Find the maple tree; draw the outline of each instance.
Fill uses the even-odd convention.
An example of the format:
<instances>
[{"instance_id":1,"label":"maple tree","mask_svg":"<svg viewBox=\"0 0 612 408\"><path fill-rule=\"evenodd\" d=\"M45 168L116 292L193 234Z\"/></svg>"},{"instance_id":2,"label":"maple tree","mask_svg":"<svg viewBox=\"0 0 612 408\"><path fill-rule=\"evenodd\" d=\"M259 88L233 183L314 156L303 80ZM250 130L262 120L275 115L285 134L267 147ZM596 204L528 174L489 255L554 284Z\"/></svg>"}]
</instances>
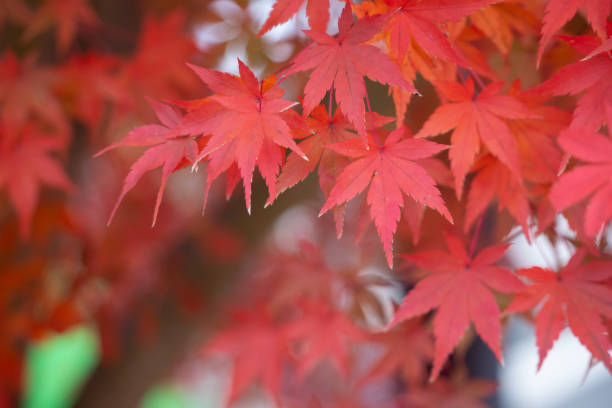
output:
<instances>
[{"instance_id":1,"label":"maple tree","mask_svg":"<svg viewBox=\"0 0 612 408\"><path fill-rule=\"evenodd\" d=\"M591 354L590 367L600 362L612 374L612 256L609 225L612 218L612 0L275 0L265 17L254 12L258 1L151 1L130 5L138 19L128 30L118 26L127 6L118 1L106 6L90 0L4 0L0 6L0 286L0 405L16 406L26 393L27 346L80 325L97 326L104 363L130 359L128 333L139 333L139 342L155 342L169 324L182 324L165 312L168 301L200 337L193 353L174 360L229 361L226 406L239 401L259 385L273 404L290 407L443 406L481 407L495 388L492 382L467 376L464 351L477 334L500 363L504 360L504 328L509 317L533 321L540 368L566 326ZM539 238L572 254L568 262L517 268L505 253L519 235L529 243ZM283 35L283 23L299 27L297 33ZM147 208L153 203L152 228Z\"/></svg>"}]
</instances>

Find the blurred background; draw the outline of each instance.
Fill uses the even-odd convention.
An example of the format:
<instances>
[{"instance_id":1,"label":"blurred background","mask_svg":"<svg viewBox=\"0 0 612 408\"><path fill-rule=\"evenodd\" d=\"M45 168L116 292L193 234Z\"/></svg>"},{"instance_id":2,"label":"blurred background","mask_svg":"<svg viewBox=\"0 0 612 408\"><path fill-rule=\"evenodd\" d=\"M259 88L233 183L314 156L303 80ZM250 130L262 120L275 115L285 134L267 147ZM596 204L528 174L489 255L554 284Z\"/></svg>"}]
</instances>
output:
<instances>
[{"instance_id":1,"label":"blurred background","mask_svg":"<svg viewBox=\"0 0 612 408\"><path fill-rule=\"evenodd\" d=\"M312 176L265 209L264 181L255 179L252 217L247 216L240 190L227 199L221 181L210 192L206 215L201 217L206 171L191 172L188 167L170 176L155 229L150 229L155 199L160 183L158 169L145 176L124 199L111 225L106 223L131 165L142 154L143 148L121 148L94 159L92 155L122 138L136 126L157 122L146 97L161 101L201 98L210 93L184 63L190 63L237 74L239 57L261 78L277 72L309 42L301 30L308 26L303 5L297 16L260 37L255 36L272 8L273 0L26 0L0 0L0 365L0 407L222 407L232 395L235 407L301 406L387 406L389 397L414 390L397 403L401 406L530 408L609 407L612 400L612 377L600 364L590 369L589 354L569 332L563 333L538 374L535 341L529 318L508 320L504 336L505 367L500 368L491 352L470 332L460 345L445 375L434 385L425 385L433 340L418 324L387 334L381 332L416 274L412 267L401 263L392 274L385 265L378 238L359 221L359 205L347 208L344 238L337 240L332 217L316 217L324 196ZM574 249L553 247L545 236L529 245L508 215L498 216L495 209L486 213L481 244L509 237L515 242L505 261L510 266L551 265L551 259L564 263ZM526 40L516 41L505 61L490 59L491 69L529 84L538 81L540 74L523 63L537 45L538 27L526 27ZM416 85L425 95L411 105L406 121L416 131L439 101L421 76ZM304 348L302 339L291 350L281 350L279 322L298 321L281 335L303 339L309 333L329 334L328 343ZM367 83L377 113L393 116L393 100L382 85ZM435 247L443 220L427 212L419 239ZM295 75L283 83L287 99L297 100L306 77ZM399 253L415 243L414 230L404 225L397 236ZM336 20L344 3L331 0L330 34L337 32ZM298 369L292 366L295 355L305 357ZM283 381L295 372L303 382ZM453 200L453 190L447 189L444 197Z\"/></svg>"}]
</instances>

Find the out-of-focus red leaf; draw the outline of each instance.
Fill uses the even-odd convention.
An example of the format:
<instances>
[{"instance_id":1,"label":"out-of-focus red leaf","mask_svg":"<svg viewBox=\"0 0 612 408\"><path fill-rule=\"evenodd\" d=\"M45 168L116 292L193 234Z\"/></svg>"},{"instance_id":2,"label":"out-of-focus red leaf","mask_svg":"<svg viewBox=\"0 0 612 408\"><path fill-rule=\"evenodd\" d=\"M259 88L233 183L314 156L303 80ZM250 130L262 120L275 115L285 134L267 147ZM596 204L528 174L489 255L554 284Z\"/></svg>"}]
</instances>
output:
<instances>
[{"instance_id":1,"label":"out-of-focus red leaf","mask_svg":"<svg viewBox=\"0 0 612 408\"><path fill-rule=\"evenodd\" d=\"M73 40L78 30L79 25L94 26L101 24L90 4L89 0L45 0L34 12L28 24L24 36L25 40L29 41L46 30L51 27L55 27L55 31L56 45L61 52L67 51Z\"/></svg>"},{"instance_id":2,"label":"out-of-focus red leaf","mask_svg":"<svg viewBox=\"0 0 612 408\"><path fill-rule=\"evenodd\" d=\"M74 187L53 154L65 150L65 141L54 135L46 134L33 124L28 124L20 128L18 132L14 132L0 123L0 189L6 188L18 216L20 224L20 233L22 238L26 238L30 235L31 221L38 202L40 189L43 184L69 192Z\"/></svg>"}]
</instances>

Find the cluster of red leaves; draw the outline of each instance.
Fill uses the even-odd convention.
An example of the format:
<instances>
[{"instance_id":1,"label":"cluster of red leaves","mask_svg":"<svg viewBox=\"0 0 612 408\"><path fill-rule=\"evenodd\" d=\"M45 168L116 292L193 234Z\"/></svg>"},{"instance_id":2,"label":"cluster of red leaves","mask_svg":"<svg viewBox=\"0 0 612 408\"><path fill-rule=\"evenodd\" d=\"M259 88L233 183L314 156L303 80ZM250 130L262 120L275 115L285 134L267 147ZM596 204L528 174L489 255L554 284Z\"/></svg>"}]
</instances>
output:
<instances>
[{"instance_id":1,"label":"cluster of red leaves","mask_svg":"<svg viewBox=\"0 0 612 408\"><path fill-rule=\"evenodd\" d=\"M433 338L420 319L413 319L386 331L372 331L372 321L385 318L384 305L388 295L375 295L377 289L391 289L395 284L391 276L363 271L359 265L335 269L328 265L321 250L307 241L302 241L297 252L286 252L275 249L264 252L259 266L252 269L237 295L246 300L239 305L232 304L228 319L201 351L205 357L224 355L232 360L231 383L227 399L228 406L244 395L253 383L259 383L280 406L304 406L304 401L312 401L313 406L369 406L368 390L384 389L392 379L401 382L404 393L385 393L374 402L380 406L453 406L461 401L468 406L479 406L480 400L493 392L495 388L491 382L469 380L457 376L431 384L427 382L427 370L434 356ZM325 387L318 383L321 378L334 378ZM470 390L481 385L481 393ZM248 296L241 296L240 290L248 292Z\"/></svg>"},{"instance_id":2,"label":"cluster of red leaves","mask_svg":"<svg viewBox=\"0 0 612 408\"><path fill-rule=\"evenodd\" d=\"M406 225L413 237L411 251L402 257L423 273L405 297L387 332L371 334L364 315L354 312L366 304L381 309L367 287L384 282L328 268L315 247L304 244L300 254L268 254L250 289L249 305L235 315L236 324L220 334L205 348L232 354L234 363L230 403L258 379L281 404L285 398L352 406L364 403L353 390L375 378L401 376L409 391L393 402L399 405L440 406L487 395L488 386L464 387L465 395L450 392L445 378L431 389L424 381L431 362L430 380L435 380L472 322L476 331L501 362L502 316L522 312L533 313L541 364L566 324L597 360L611 370L612 278L606 228L612 216L610 173L612 152L612 30L606 26L611 10L611 0L540 1L512 0L365 0L356 5L347 0L337 23L337 34L329 35L330 3L326 0L277 0L259 35L292 18L305 3L310 29L303 31L311 41L284 68L261 80L239 59L237 75L189 64L193 74L183 66L196 51L192 40L181 31L184 21L180 14L145 22L136 51L128 57L91 53L70 56L61 64L39 64L34 54L20 58L7 51L0 61L0 189L6 191L19 220L21 237L28 237L42 184L66 191L75 189L59 162L74 140L72 121L83 122L100 153L124 146L148 147L131 167L109 219L113 219L121 202L148 172L161 168L161 180L154 203L153 224L159 219L162 196L170 175L184 168L206 168L206 203L212 183L225 172L227 198L242 180L247 211L251 213L252 187L256 168L267 186L269 205L316 170L323 197L320 215L333 211L337 236L342 235L347 205L364 198L356 223L361 236L372 220L388 265L392 269L394 240ZM96 29L101 23L86 0L46 0L33 12L18 0L0 6L0 20L24 26L22 40L27 43L53 27L58 54L67 52L79 29ZM476 253L483 222L497 227L496 240L518 225L529 240L537 233L579 248L561 271L534 267L515 271L497 265L508 247L491 242ZM151 239L123 234L115 262L132 264L126 279L156 279L145 273L160 259L144 256ZM294 397L283 391L313 375L325 359L347 380L322 397L306 386ZM115 126L131 114L151 117L141 106L145 94L156 97L148 102L160 123L137 126L118 142L109 143L100 130L110 116ZM353 348L367 341L384 348L380 360L366 373L356 374ZM365 77L385 87L393 97L395 118L376 114ZM298 102L285 98L284 81L297 80L309 73ZM555 229L555 218L563 214L578 237L571 241ZM567 21L585 19L586 31L557 35ZM125 284L126 300L110 310L118 315L130 305L134 284ZM502 315L497 292L515 296ZM431 106L419 112L417 86ZM425 323L433 309L433 344ZM198 76L211 93L197 96ZM93 245L106 250L109 240L98 236ZM178 228L168 228L168 243L182 232ZM398 350L414 341L414 353ZM348 296L353 304L339 304L337 299ZM498 214L486 210L497 202ZM448 251L439 249L443 236ZM567 94L576 99L552 99Z\"/></svg>"},{"instance_id":3,"label":"cluster of red leaves","mask_svg":"<svg viewBox=\"0 0 612 408\"><path fill-rule=\"evenodd\" d=\"M161 23L152 19L147 21L141 35L142 43L138 53L123 60L116 56L89 52L79 54L73 53L63 64L43 65L33 53L21 60L10 52L4 52L0 58L0 128L3 163L0 185L6 185L20 222L23 237L28 237L30 221L37 202L39 186L43 184L66 190L70 184L61 168L56 165L53 153L65 153L75 136L69 122L76 119L87 126L89 135L100 138L99 130L107 116L105 105L110 103L115 109L111 114L121 117L134 112L134 107L142 98L143 90L158 97L171 97L194 87L197 83L195 79L174 68L172 60L157 68L173 78L160 81L157 75L142 75L143 71L150 69L150 61L158 61L159 57L146 57L147 54L157 53L164 44L173 49L174 58L182 60L189 59L195 52L193 41L180 32L185 19L179 14L173 14ZM67 47L73 39L75 27L64 27L74 24L72 13L80 13L73 8L81 7L91 13L88 3L81 1L73 2L49 1L36 12L42 14L41 8L47 10L50 14L43 19L51 24L57 17L59 27L56 32L66 31L70 34L58 34L58 47ZM160 24L166 29L164 42L145 40L154 34ZM27 188L15 189L11 185L26 182ZM178 32L175 39L167 37L173 32ZM134 88L132 95L127 84ZM160 84L157 88L152 79ZM36 30L45 30L46 26Z\"/></svg>"},{"instance_id":4,"label":"cluster of red leaves","mask_svg":"<svg viewBox=\"0 0 612 408\"><path fill-rule=\"evenodd\" d=\"M167 216L175 218L173 225L158 229L155 235L133 215L130 222L118 222L112 230L105 227L108 204L117 187L108 176L115 171L108 165L90 160L92 152L116 140L116 132L151 117L150 112L143 106L143 93L159 98L183 98L191 96L200 83L183 64L187 60L196 61L200 53L186 27L187 20L183 11L172 12L162 17L142 16L141 30L130 33L121 31L98 17L91 3L86 0L25 2L21 0L7 0L0 3L0 27L3 49L0 53L0 289L0 331L3 335L0 347L0 406L16 406L26 376L24 372L24 352L30 343L85 322L96 324L100 330L104 359L108 361L121 357L127 327L134 326L143 339L155 333L161 303L170 297L184 311L193 314L202 309L202 289L184 274L168 274L178 264L169 257L175 255L177 241L190 240L208 254L207 258L226 262L241 252L241 238L218 223L208 223L195 227L175 209L168 208ZM133 35L135 48L129 52L117 52L106 37ZM149 200L152 184L130 202L142 206L141 200ZM214 244L201 237L210 235L204 231L222 236Z\"/></svg>"},{"instance_id":5,"label":"cluster of red leaves","mask_svg":"<svg viewBox=\"0 0 612 408\"><path fill-rule=\"evenodd\" d=\"M406 216L417 238L423 207L433 208L451 223L459 218L467 234L477 219L482 219L474 232L477 236L486 209L494 200L511 214L529 240L532 234L532 214L538 214L539 231L550 231L554 215L592 195L581 225L573 225L585 239L593 240L612 216L609 161L612 156L612 144L599 128L612 121L610 46L602 22L609 13L609 1L593 1L586 4L587 16L599 37L565 37L587 57L565 67L537 87L521 92L520 81L510 85L498 80L485 84L477 72L498 79L481 54L467 45L487 38L505 54L509 52L501 39L481 22L491 16L506 23L512 40L512 29L525 32L512 19L535 15L521 2L506 6L492 1L365 1L354 7L359 17L355 22L351 3L347 2L338 21L338 34L327 35L328 5L310 0L306 9L312 29L304 32L313 42L296 55L279 79L274 75L261 81L239 60L240 77L192 66L214 95L198 100L175 103L186 112L172 121L172 130L153 125L136 129L119 144L156 144L133 166L120 199L144 171L163 164L162 188L169 173L188 163L207 163L207 188L222 173L227 171L228 195L241 177L249 214L253 174L256 166L267 184L270 205L281 192L301 181L318 166L320 186L326 198L319 215L334 209L338 235L342 232L344 205L367 188L366 200L390 268L393 264L392 246L402 207L417 212ZM418 252L405 257L414 264L432 273L407 294L393 323L440 308L434 320L435 350L431 379L435 379L471 321L482 338L502 361L500 312L491 290L518 294L510 312L535 308L545 295L530 295L544 278L534 273L518 272L535 282L527 286L512 271L492 265L503 257L506 246L490 247L475 256L467 252L459 239L447 235L448 252ZM558 295L554 312L544 305L536 321L541 357L545 356L565 323L564 309L570 326L594 357L610 367L609 344L601 319L611 300L608 286L600 285L592 309L573 312L577 295ZM413 91L410 64L433 84L441 102L413 138L402 124L405 106L396 106L398 127L391 132L381 127L388 122L372 112L363 76L391 87L397 105L407 104ZM462 202L464 183L473 172L462 215L452 216L436 184L435 170L423 163L447 148L456 197ZM553 34L577 11L578 3L569 8L551 0L547 5L537 59L541 60ZM304 89L301 114L291 109L296 104L281 98L280 82L289 75L312 70ZM259 374L267 388L277 395L281 368L268 366L260 374L250 361L242 370L251 374L234 385L230 400ZM295 14L302 2L278 0L260 34ZM549 96L583 92L570 121L566 112L545 103ZM432 143L421 138L450 133L450 145ZM448 35L450 24L463 21L456 31L476 30L477 35ZM570 156L589 164L560 172ZM429 68L421 69L415 51L428 56ZM455 66L450 79L447 72L430 68L435 64ZM287 353L288 347L268 345L276 353ZM581 315L585 325L578 327L576 313ZM279 366L287 355L273 357ZM327 95L328 109L318 103ZM256 326L276 327L269 320ZM331 112L334 98L337 103L335 115ZM564 162L558 145L567 153ZM545 293L560 291L546 286ZM292 151L285 161L285 147ZM604 273L597 281L610 278Z\"/></svg>"}]
</instances>

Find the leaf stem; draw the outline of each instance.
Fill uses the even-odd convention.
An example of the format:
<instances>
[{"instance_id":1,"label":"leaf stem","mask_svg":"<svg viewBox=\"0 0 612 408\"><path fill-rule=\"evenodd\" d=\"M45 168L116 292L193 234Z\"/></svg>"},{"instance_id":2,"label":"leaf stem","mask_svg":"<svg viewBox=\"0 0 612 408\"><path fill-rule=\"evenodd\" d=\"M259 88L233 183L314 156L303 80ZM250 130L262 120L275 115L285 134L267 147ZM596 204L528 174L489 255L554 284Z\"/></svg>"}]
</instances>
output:
<instances>
[{"instance_id":1,"label":"leaf stem","mask_svg":"<svg viewBox=\"0 0 612 408\"><path fill-rule=\"evenodd\" d=\"M484 83L479 75L472 69L469 70L469 71L472 76L475 80L475 81L481 89L481 90L485 88L486 85Z\"/></svg>"},{"instance_id":2,"label":"leaf stem","mask_svg":"<svg viewBox=\"0 0 612 408\"><path fill-rule=\"evenodd\" d=\"M473 256L475 251L480 232L482 228L484 218L485 214L483 213L480 217L476 227L474 233L470 247L469 253L469 257L471 260Z\"/></svg>"},{"instance_id":3,"label":"leaf stem","mask_svg":"<svg viewBox=\"0 0 612 408\"><path fill-rule=\"evenodd\" d=\"M369 95L366 89L366 96L367 110L370 116L370 118L372 122L373 130L373 134L375 141L377 147L379 148L382 146L378 133L373 114L370 103L369 96ZM367 131L367 122L366 120L366 133Z\"/></svg>"}]
</instances>

